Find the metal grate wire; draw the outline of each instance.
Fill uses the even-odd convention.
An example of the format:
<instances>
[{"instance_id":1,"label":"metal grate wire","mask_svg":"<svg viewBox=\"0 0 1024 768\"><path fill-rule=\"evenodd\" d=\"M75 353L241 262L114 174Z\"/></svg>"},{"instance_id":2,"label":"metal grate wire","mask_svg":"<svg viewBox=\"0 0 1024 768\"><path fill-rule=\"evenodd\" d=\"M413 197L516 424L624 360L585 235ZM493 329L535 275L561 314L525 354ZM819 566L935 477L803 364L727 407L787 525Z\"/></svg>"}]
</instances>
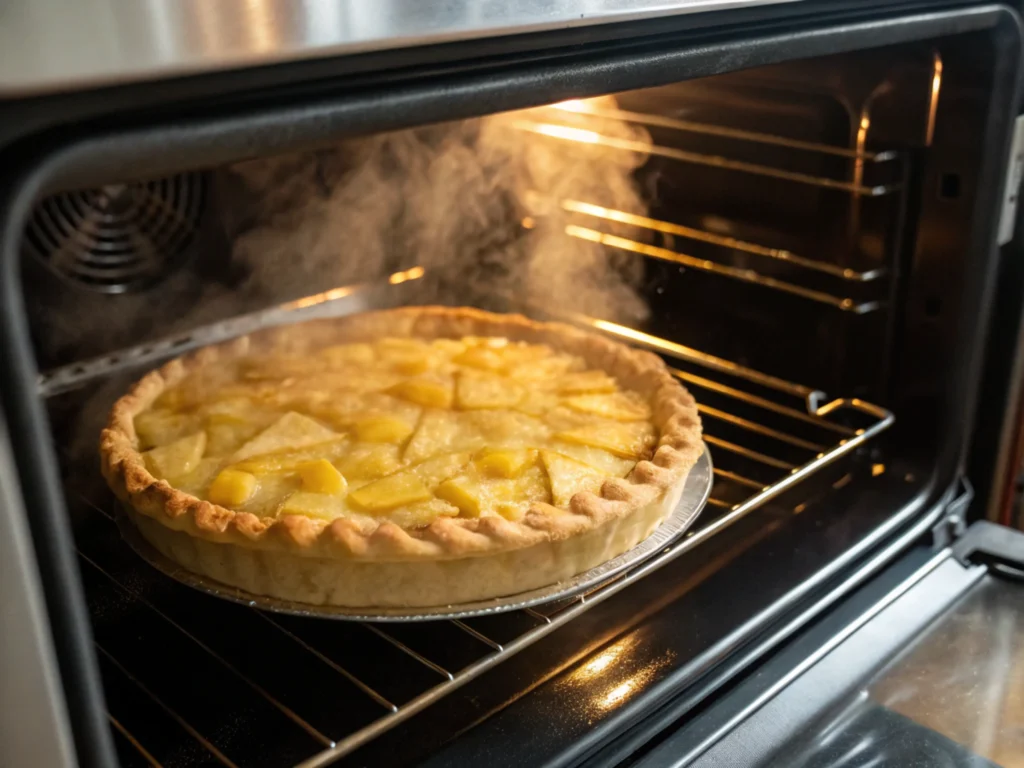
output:
<instances>
[{"instance_id":1,"label":"metal grate wire","mask_svg":"<svg viewBox=\"0 0 1024 768\"><path fill-rule=\"evenodd\" d=\"M430 706L504 660L705 541L876 437L894 422L891 412L856 399L829 399L819 391L756 372L675 343L602 321L575 316L564 318L664 355L699 401L707 440L715 459L715 482L709 505L686 537L651 559L583 596L504 615L425 624L381 626L321 621L261 613L254 608L223 603L187 589L142 564L120 539L113 521L114 498L102 487L68 501L93 518L77 541L107 694L110 720L125 765L189 765L198 753L214 764L240 766L253 763L312 768L330 764ZM340 302L339 310L352 309L346 293L296 308ZM167 664L181 675L158 671L162 653L171 657ZM168 725L156 732L148 723L155 718ZM199 693L208 698L198 710L192 702ZM253 743L252 730L260 731L264 740Z\"/></svg>"}]
</instances>

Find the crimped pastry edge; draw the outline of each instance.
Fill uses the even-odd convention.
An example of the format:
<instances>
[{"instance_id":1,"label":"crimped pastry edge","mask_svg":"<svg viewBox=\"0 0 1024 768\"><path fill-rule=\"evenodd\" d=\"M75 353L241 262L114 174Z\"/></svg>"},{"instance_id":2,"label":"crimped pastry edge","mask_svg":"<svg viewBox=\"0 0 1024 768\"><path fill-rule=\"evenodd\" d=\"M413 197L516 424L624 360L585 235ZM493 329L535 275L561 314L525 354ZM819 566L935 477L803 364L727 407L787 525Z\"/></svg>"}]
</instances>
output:
<instances>
[{"instance_id":1,"label":"crimped pastry edge","mask_svg":"<svg viewBox=\"0 0 1024 768\"><path fill-rule=\"evenodd\" d=\"M190 571L256 595L297 603L373 610L391 608L435 608L470 604L498 597L526 593L538 588L564 581L601 564L638 545L673 511L680 494L670 493L630 515L607 520L580 535L565 540L548 540L526 547L497 552L489 556L434 560L380 561L314 557L288 552L226 546L172 530L129 508L126 513L142 536L164 556Z\"/></svg>"},{"instance_id":2,"label":"crimped pastry edge","mask_svg":"<svg viewBox=\"0 0 1024 768\"><path fill-rule=\"evenodd\" d=\"M702 451L700 420L694 400L658 357L564 324L538 322L519 315L501 315L474 309L427 306L377 311L266 330L174 360L141 378L113 407L100 441L102 473L115 494L133 509L169 529L207 541L257 549L282 550L309 557L381 561L439 560L487 555L572 538L610 521L646 509L663 497L675 495ZM475 336L495 336L547 345L582 357L590 367L609 372L625 387L650 397L653 422L660 435L653 458L639 462L626 479L607 479L597 495L585 490L574 495L567 510L555 510L551 505L536 503L519 522L499 517L439 518L425 527L408 530L386 520L370 531L354 521L343 518L328 522L293 514L272 520L227 509L178 490L150 474L137 447L133 418L151 405L161 393L191 371L246 354L257 340L262 350L298 353L332 344L374 340L386 336L433 338Z\"/></svg>"}]
</instances>

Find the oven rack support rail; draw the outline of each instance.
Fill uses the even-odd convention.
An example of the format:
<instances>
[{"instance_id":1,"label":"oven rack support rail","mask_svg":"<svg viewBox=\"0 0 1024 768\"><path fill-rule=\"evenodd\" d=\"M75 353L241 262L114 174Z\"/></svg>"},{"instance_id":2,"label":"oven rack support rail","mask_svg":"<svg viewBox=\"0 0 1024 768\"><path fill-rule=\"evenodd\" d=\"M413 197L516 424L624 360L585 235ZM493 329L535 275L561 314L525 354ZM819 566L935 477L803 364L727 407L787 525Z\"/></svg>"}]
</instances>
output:
<instances>
[{"instance_id":1,"label":"oven rack support rail","mask_svg":"<svg viewBox=\"0 0 1024 768\"><path fill-rule=\"evenodd\" d=\"M807 257L791 251L668 221L660 220L575 199L552 200L538 193L530 193L526 199L528 205L539 213L555 205L572 217L563 229L566 236L598 243L608 248L627 252L787 294L854 315L865 315L885 308L887 302L877 299L858 299L843 295L839 290L825 290L800 284L791 278L783 279L760 272L773 261L792 269L795 277L823 278L835 282L834 289L875 283L890 275L889 266L884 264L862 271ZM728 258L731 253L762 260L758 268L736 266L684 252L681 248L660 246L604 230L618 225L625 225L644 234L699 243L712 248L716 258ZM531 216L529 226L536 226Z\"/></svg>"},{"instance_id":2,"label":"oven rack support rail","mask_svg":"<svg viewBox=\"0 0 1024 768\"><path fill-rule=\"evenodd\" d=\"M833 190L863 197L882 197L901 192L904 184L898 178L873 184L799 172L757 163L753 163L718 155L713 155L613 136L556 122L543 122L527 119L515 119L510 124L513 128L561 141L594 144L618 150L658 156L686 163L707 166ZM845 157L870 167L898 166L893 161L902 157L899 153L889 151L881 153L863 152L829 152L835 148L803 142L787 142L786 146ZM730 131L712 126L702 126L702 132L767 143L764 138L776 138L747 132Z\"/></svg>"},{"instance_id":3,"label":"oven rack support rail","mask_svg":"<svg viewBox=\"0 0 1024 768\"><path fill-rule=\"evenodd\" d=\"M848 196L853 221L859 222L862 203L873 198L891 198L901 219L908 180L909 159L905 152L889 149L874 151L866 149L867 127L860 132L855 147L841 147L655 114L646 114L602 106L588 100L571 100L535 110L531 117L510 116L508 128L534 134L567 145L596 145L641 156L654 156L673 161L836 192ZM855 315L871 314L887 306L880 297L856 298L838 292L888 276L889 265L880 263L855 269L731 236L606 208L582 200L543 201L577 217L564 231L569 236L722 277L778 291ZM666 130L674 135L695 134L725 142L731 146L783 149L790 160L770 164L740 160L731 149L713 155L660 142L623 138L606 128L616 122ZM643 233L710 246L713 259L686 253L673 245L661 247L600 228L625 224ZM773 276L769 259L794 271L793 277L836 281L835 291ZM795 160L798 167L809 159L832 161L831 176L823 172L802 172L784 166ZM763 261L765 269L744 265L746 256ZM727 263L730 253L742 256L739 264ZM529 197L540 202L544 196L534 192ZM726 257L726 264L715 260Z\"/></svg>"},{"instance_id":4,"label":"oven rack support rail","mask_svg":"<svg viewBox=\"0 0 1024 768\"><path fill-rule=\"evenodd\" d=\"M499 643L472 619L449 621L456 631L473 637L485 651L459 669L450 669L393 636L387 626L362 625L379 641L439 675L439 682L398 705L339 663L331 661L332 668L367 695L367 706L377 707L381 716L350 732L322 733L257 681L245 680L255 692L317 740L323 749L297 764L302 768L328 765L380 736L498 664L649 574L656 571L874 439L894 423L893 413L858 399L830 399L821 391L746 368L730 361L628 327L580 315L561 315L557 317L655 352L670 360L675 374L698 395L707 441L715 457L715 486L707 509L690 534L648 561L581 596L517 613L533 627ZM393 275L385 282L342 288L49 373L40 379L41 393L52 395L106 376L265 327L409 302L408 288L425 275L417 268ZM233 764L201 731L122 667L115 654L98 643L99 654L124 673L222 763ZM309 641L280 626L276 617L261 614L271 630L283 632L305 651L325 658ZM110 726L145 757L147 746L129 732L116 711L110 711ZM79 550L83 568L101 572L127 593L133 584L119 582L100 561ZM112 522L112 496L84 503L110 518L110 536L118 536ZM230 663L193 636L193 640L236 675L242 674ZM848 476L833 485L839 487L850 480Z\"/></svg>"}]
</instances>

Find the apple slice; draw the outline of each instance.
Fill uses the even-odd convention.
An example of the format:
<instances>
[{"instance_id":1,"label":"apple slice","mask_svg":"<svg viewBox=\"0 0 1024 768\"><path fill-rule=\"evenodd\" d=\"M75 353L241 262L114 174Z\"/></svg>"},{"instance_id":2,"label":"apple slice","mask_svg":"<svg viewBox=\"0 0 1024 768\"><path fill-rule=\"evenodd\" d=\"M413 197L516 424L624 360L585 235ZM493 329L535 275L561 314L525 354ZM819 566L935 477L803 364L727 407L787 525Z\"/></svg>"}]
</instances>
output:
<instances>
[{"instance_id":1,"label":"apple slice","mask_svg":"<svg viewBox=\"0 0 1024 768\"><path fill-rule=\"evenodd\" d=\"M565 400L565 404L570 408L581 413L589 414L620 421L629 421L644 420L650 417L650 408L640 397L619 392L605 394L590 394L573 396Z\"/></svg>"},{"instance_id":2,"label":"apple slice","mask_svg":"<svg viewBox=\"0 0 1024 768\"><path fill-rule=\"evenodd\" d=\"M180 413L164 409L155 409L140 413L134 420L134 426L142 448L166 445L178 439L191 434L199 428L199 421L194 415Z\"/></svg>"},{"instance_id":3,"label":"apple slice","mask_svg":"<svg viewBox=\"0 0 1024 768\"><path fill-rule=\"evenodd\" d=\"M320 459L334 461L345 454L349 444L347 436L339 435L330 441L318 443L302 449L263 454L235 463L234 467L254 474L260 477L277 473L295 473L299 466Z\"/></svg>"},{"instance_id":4,"label":"apple slice","mask_svg":"<svg viewBox=\"0 0 1024 768\"><path fill-rule=\"evenodd\" d=\"M186 475L174 478L173 486L185 493L204 498L210 484L222 467L223 459L216 457L203 457L194 469Z\"/></svg>"},{"instance_id":5,"label":"apple slice","mask_svg":"<svg viewBox=\"0 0 1024 768\"><path fill-rule=\"evenodd\" d=\"M304 516L318 519L333 520L343 515L345 511L345 505L343 499L337 495L306 491L295 491L281 503L277 511L278 516L287 514Z\"/></svg>"},{"instance_id":6,"label":"apple slice","mask_svg":"<svg viewBox=\"0 0 1024 768\"><path fill-rule=\"evenodd\" d=\"M536 451L528 449L486 449L479 454L474 463L483 475L498 478L516 478L523 474L524 470L533 463L536 456Z\"/></svg>"},{"instance_id":7,"label":"apple slice","mask_svg":"<svg viewBox=\"0 0 1024 768\"><path fill-rule=\"evenodd\" d=\"M505 367L506 361L501 352L497 349L485 346L471 346L463 352L452 358L452 362L458 365L486 371L499 371Z\"/></svg>"},{"instance_id":8,"label":"apple slice","mask_svg":"<svg viewBox=\"0 0 1024 768\"><path fill-rule=\"evenodd\" d=\"M352 491L349 495L350 501L360 509L373 514L381 514L400 507L431 499L432 495L421 479L411 472L400 472L373 482Z\"/></svg>"},{"instance_id":9,"label":"apple slice","mask_svg":"<svg viewBox=\"0 0 1024 768\"><path fill-rule=\"evenodd\" d=\"M405 449L404 457L407 462L416 463L441 453L449 453L458 448L458 444L465 433L456 414L445 411L426 410L423 414L417 429Z\"/></svg>"},{"instance_id":10,"label":"apple slice","mask_svg":"<svg viewBox=\"0 0 1024 768\"><path fill-rule=\"evenodd\" d=\"M206 447L207 439L205 432L201 431L181 438L167 445L155 448L143 454L146 466L154 476L160 479L177 478L188 474L197 467L203 456Z\"/></svg>"},{"instance_id":11,"label":"apple slice","mask_svg":"<svg viewBox=\"0 0 1024 768\"><path fill-rule=\"evenodd\" d=\"M410 529L427 526L439 517L456 517L460 514L458 508L440 499L431 499L426 501L416 503L397 509L386 515L386 519L406 529Z\"/></svg>"},{"instance_id":12,"label":"apple slice","mask_svg":"<svg viewBox=\"0 0 1024 768\"><path fill-rule=\"evenodd\" d=\"M557 433L556 438L572 443L601 449L621 458L636 460L643 458L653 445L654 438L650 425L642 424L595 424Z\"/></svg>"},{"instance_id":13,"label":"apple slice","mask_svg":"<svg viewBox=\"0 0 1024 768\"><path fill-rule=\"evenodd\" d=\"M396 472L402 466L399 457L399 448L391 444L356 445L349 453L337 461L337 465L342 474L351 482L374 480Z\"/></svg>"},{"instance_id":14,"label":"apple slice","mask_svg":"<svg viewBox=\"0 0 1024 768\"><path fill-rule=\"evenodd\" d=\"M231 458L237 462L250 457L271 453L294 450L338 438L338 434L312 419L299 413L292 411L285 414L273 424L251 440L242 445Z\"/></svg>"},{"instance_id":15,"label":"apple slice","mask_svg":"<svg viewBox=\"0 0 1024 768\"><path fill-rule=\"evenodd\" d=\"M221 471L211 483L208 493L209 501L227 507L238 507L244 504L254 496L258 488L258 482L256 477L250 473L235 469L228 468Z\"/></svg>"},{"instance_id":16,"label":"apple slice","mask_svg":"<svg viewBox=\"0 0 1024 768\"><path fill-rule=\"evenodd\" d=\"M618 390L616 380L603 371L590 370L581 372L565 374L558 379L558 388L561 393L570 395L596 393L612 393Z\"/></svg>"},{"instance_id":17,"label":"apple slice","mask_svg":"<svg viewBox=\"0 0 1024 768\"><path fill-rule=\"evenodd\" d=\"M495 376L465 373L458 377L456 388L456 405L460 408L466 410L511 408L515 406L523 399L524 389L514 381Z\"/></svg>"},{"instance_id":18,"label":"apple slice","mask_svg":"<svg viewBox=\"0 0 1024 768\"><path fill-rule=\"evenodd\" d=\"M387 391L395 396L422 406L443 409L450 408L453 399L451 382L430 378L412 378L400 382L391 387Z\"/></svg>"},{"instance_id":19,"label":"apple slice","mask_svg":"<svg viewBox=\"0 0 1024 768\"><path fill-rule=\"evenodd\" d=\"M353 432L357 440L361 442L378 443L390 443L399 444L404 442L413 431L413 427L401 419L386 415L365 416L353 423Z\"/></svg>"},{"instance_id":20,"label":"apple slice","mask_svg":"<svg viewBox=\"0 0 1024 768\"><path fill-rule=\"evenodd\" d=\"M598 491L606 478L602 472L567 456L551 451L541 451L541 457L549 478L553 503L556 507L567 508L573 496L580 491Z\"/></svg>"},{"instance_id":21,"label":"apple slice","mask_svg":"<svg viewBox=\"0 0 1024 768\"><path fill-rule=\"evenodd\" d=\"M347 482L341 473L326 459L321 458L316 460L304 463L297 467L298 474L302 481L303 490L313 493L330 495L342 497L347 490Z\"/></svg>"},{"instance_id":22,"label":"apple slice","mask_svg":"<svg viewBox=\"0 0 1024 768\"><path fill-rule=\"evenodd\" d=\"M226 456L236 451L247 441L253 438L262 428L259 423L254 423L240 416L227 413L212 413L206 416L205 424L208 437L207 452L212 455L219 456Z\"/></svg>"},{"instance_id":23,"label":"apple slice","mask_svg":"<svg viewBox=\"0 0 1024 768\"><path fill-rule=\"evenodd\" d=\"M438 486L435 492L438 497L458 508L459 512L466 517L479 517L485 506L485 493L480 484L473 478L466 476L460 476L448 480Z\"/></svg>"},{"instance_id":24,"label":"apple slice","mask_svg":"<svg viewBox=\"0 0 1024 768\"><path fill-rule=\"evenodd\" d=\"M562 376L569 372L582 368L582 361L578 358L565 355L555 355L547 357L541 356L521 362L517 362L508 373L509 377L519 381L535 382L541 384L554 383Z\"/></svg>"},{"instance_id":25,"label":"apple slice","mask_svg":"<svg viewBox=\"0 0 1024 768\"><path fill-rule=\"evenodd\" d=\"M428 487L432 489L456 474L469 463L471 455L467 452L456 452L432 457L410 468L411 472L415 473Z\"/></svg>"}]
</instances>

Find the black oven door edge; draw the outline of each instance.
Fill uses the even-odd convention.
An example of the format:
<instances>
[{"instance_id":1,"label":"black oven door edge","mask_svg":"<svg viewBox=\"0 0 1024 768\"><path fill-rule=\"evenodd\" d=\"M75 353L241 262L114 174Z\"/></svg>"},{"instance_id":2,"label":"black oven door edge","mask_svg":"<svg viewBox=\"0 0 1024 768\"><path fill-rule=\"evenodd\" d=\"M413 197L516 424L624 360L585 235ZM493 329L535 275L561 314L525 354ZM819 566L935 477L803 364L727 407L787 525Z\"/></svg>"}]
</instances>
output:
<instances>
[{"instance_id":1,"label":"black oven door edge","mask_svg":"<svg viewBox=\"0 0 1024 768\"><path fill-rule=\"evenodd\" d=\"M958 768L995 766L1019 752L1020 715L1007 705L1024 669L1024 533L982 521L971 526L958 540L937 552L925 545L915 547L821 621L807 629L748 678L724 694L696 720L670 728L623 762L638 768L733 765L798 768L851 764L864 765L942 764Z\"/></svg>"},{"instance_id":2,"label":"black oven door edge","mask_svg":"<svg viewBox=\"0 0 1024 768\"><path fill-rule=\"evenodd\" d=\"M771 538L745 552L735 564L723 566L722 574L692 587L693 595L679 600L677 607L561 672L509 706L479 721L422 764L431 768L469 764L569 766L611 766L623 764L684 722L704 723L704 711L748 678L762 679L762 666L822 623L834 627L850 601L894 567L904 580L917 567L895 566L916 550L935 552L935 530L972 495L968 485L959 480L928 505L922 497L915 499L890 520L883 536L870 535L832 562L831 578L819 580L812 590L806 582L794 587L772 605L693 657L685 654L692 634L713 634L729 612L723 602L743 602L733 589L777 561L763 551L803 548L799 538L772 543ZM632 644L616 663L627 668L629 655L644 659L617 676L603 672L604 679L589 680L585 670L620 644ZM603 699L632 684L636 686L627 699L605 713ZM707 610L723 616L716 622L697 622L693 610ZM659 656L671 653L675 647L680 657L657 669ZM830 538L834 533L818 527L817 534ZM834 517L848 519L849 508ZM778 577L763 571L767 583ZM656 681L647 679L653 668Z\"/></svg>"}]
</instances>

